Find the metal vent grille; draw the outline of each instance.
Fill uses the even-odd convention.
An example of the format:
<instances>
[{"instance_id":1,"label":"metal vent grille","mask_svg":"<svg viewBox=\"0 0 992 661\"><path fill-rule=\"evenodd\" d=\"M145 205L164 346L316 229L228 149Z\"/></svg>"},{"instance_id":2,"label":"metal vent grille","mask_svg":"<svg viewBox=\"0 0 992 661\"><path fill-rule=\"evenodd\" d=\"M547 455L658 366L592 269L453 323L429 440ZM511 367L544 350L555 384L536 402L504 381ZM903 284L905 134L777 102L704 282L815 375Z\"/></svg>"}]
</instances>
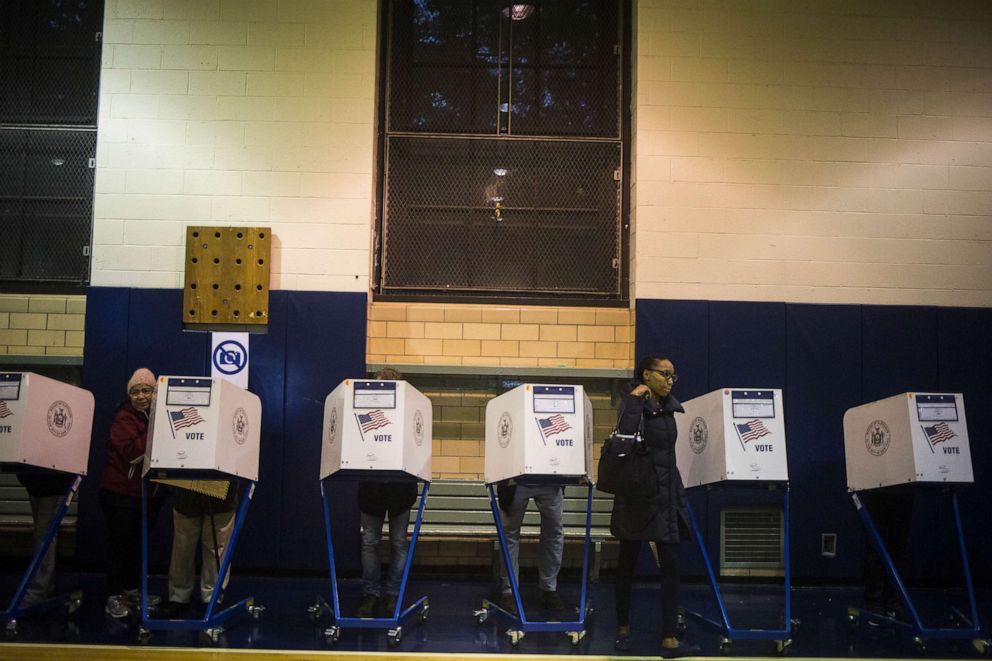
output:
<instances>
[{"instance_id":1,"label":"metal vent grille","mask_svg":"<svg viewBox=\"0 0 992 661\"><path fill-rule=\"evenodd\" d=\"M721 574L730 576L737 575L753 575L776 576L784 574L784 529L783 514L781 508L755 507L724 508L721 513L721 531L720 562Z\"/></svg>"},{"instance_id":2,"label":"metal vent grille","mask_svg":"<svg viewBox=\"0 0 992 661\"><path fill-rule=\"evenodd\" d=\"M620 171L621 148L614 142L478 139L440 139L392 136L388 143L381 292L428 291L448 293L513 291L517 293L618 297L620 284Z\"/></svg>"}]
</instances>

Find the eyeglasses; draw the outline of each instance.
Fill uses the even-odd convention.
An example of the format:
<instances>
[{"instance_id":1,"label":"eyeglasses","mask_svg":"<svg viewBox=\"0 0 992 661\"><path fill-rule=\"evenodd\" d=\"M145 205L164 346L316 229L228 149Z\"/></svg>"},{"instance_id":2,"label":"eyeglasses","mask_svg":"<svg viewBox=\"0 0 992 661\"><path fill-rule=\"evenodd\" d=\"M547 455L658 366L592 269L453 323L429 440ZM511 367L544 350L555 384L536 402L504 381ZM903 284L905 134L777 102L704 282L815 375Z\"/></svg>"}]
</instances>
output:
<instances>
[{"instance_id":1,"label":"eyeglasses","mask_svg":"<svg viewBox=\"0 0 992 661\"><path fill-rule=\"evenodd\" d=\"M143 387L137 387L133 388L129 391L129 395L150 395L154 393L154 389L150 387L145 386Z\"/></svg>"},{"instance_id":2,"label":"eyeglasses","mask_svg":"<svg viewBox=\"0 0 992 661\"><path fill-rule=\"evenodd\" d=\"M679 377L678 374L664 370L650 369L649 367L648 371L656 372L663 378L667 380L671 380L673 383L677 382Z\"/></svg>"}]
</instances>

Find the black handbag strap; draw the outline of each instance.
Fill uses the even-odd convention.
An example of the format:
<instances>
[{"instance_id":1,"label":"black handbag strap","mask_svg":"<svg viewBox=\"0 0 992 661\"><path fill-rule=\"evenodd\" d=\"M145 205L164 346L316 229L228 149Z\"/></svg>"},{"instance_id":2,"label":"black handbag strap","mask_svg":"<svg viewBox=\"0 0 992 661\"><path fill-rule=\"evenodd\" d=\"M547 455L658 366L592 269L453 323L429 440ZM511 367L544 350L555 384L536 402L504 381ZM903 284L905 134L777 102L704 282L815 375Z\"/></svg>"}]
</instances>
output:
<instances>
[{"instance_id":1,"label":"black handbag strap","mask_svg":"<svg viewBox=\"0 0 992 661\"><path fill-rule=\"evenodd\" d=\"M644 424L643 403L641 408L638 429L636 433L638 443L643 443L644 435ZM620 412L619 412L617 421L614 429L613 434L619 434L619 424L626 410L627 401L625 399L622 403Z\"/></svg>"}]
</instances>

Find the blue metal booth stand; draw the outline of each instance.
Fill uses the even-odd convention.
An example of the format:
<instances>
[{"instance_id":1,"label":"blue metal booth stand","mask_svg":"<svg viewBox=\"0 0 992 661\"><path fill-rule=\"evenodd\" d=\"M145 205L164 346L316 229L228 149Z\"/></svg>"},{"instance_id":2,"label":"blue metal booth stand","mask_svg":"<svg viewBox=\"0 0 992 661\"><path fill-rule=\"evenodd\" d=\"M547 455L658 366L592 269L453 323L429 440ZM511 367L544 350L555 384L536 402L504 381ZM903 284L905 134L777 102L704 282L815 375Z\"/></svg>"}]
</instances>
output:
<instances>
[{"instance_id":1,"label":"blue metal booth stand","mask_svg":"<svg viewBox=\"0 0 992 661\"><path fill-rule=\"evenodd\" d=\"M18 632L17 618L26 617L48 611L63 605L69 614L73 613L81 606L82 593L78 591L53 597L41 602L27 606L22 606L24 597L39 568L40 564L58 533L62 521L82 481L82 476L77 475L63 495L48 527L42 544L37 548L28 567L6 609L0 613L0 621L5 622L5 631L8 638L14 638Z\"/></svg>"},{"instance_id":2,"label":"blue metal booth stand","mask_svg":"<svg viewBox=\"0 0 992 661\"><path fill-rule=\"evenodd\" d=\"M320 484L331 585L331 596L330 603L319 594L316 603L308 608L308 616L316 624L326 611L330 618L330 626L323 630L325 642L330 646L337 641L343 628L369 629L386 629L388 643L394 647L402 639L403 623L415 614L421 623L426 621L429 611L429 599L424 595L403 609L404 597L431 482L425 480L419 498L419 504L395 608L390 616L362 618L342 616L341 611L334 550L327 481L333 479L358 479L380 481L413 480L409 473L394 471L361 471L345 470L321 480Z\"/></svg>"},{"instance_id":3,"label":"blue metal booth stand","mask_svg":"<svg viewBox=\"0 0 992 661\"><path fill-rule=\"evenodd\" d=\"M513 571L507 546L494 484L488 483L487 488L504 564L518 615L509 612L489 600L483 600L481 609L474 612L477 623L482 625L491 613L508 624L507 635L512 645L517 646L527 632L563 632L567 634L572 644L577 645L586 635L585 623L592 610L587 594L592 504L594 484L585 477L563 482L560 476L548 477L549 482L561 484L584 484L588 487L580 596L577 619L565 621L533 621L528 619L524 611L517 579Z\"/></svg>"}]
</instances>

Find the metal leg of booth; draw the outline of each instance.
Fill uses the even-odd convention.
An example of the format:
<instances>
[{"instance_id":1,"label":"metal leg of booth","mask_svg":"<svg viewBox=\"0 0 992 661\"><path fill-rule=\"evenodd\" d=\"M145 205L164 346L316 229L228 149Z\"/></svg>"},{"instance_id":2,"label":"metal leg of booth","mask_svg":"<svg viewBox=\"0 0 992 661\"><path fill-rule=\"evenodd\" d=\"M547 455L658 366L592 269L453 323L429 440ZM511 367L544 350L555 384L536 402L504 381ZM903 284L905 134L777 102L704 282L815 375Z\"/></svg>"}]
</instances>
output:
<instances>
[{"instance_id":1,"label":"metal leg of booth","mask_svg":"<svg viewBox=\"0 0 992 661\"><path fill-rule=\"evenodd\" d=\"M35 576L45 555L58 534L61 523L81 483L82 477L78 475L67 489L47 528L42 544L36 549L31 561L5 611L0 612L0 622L5 622L5 630L8 637L16 637L18 630L17 618L26 617L47 611L60 606L65 605L69 613L75 612L81 602L81 593L75 593L53 597L32 605L22 607L22 603L27 590Z\"/></svg>"},{"instance_id":2,"label":"metal leg of booth","mask_svg":"<svg viewBox=\"0 0 992 661\"><path fill-rule=\"evenodd\" d=\"M848 609L849 621L856 622L865 619L896 628L909 629L913 635L913 642L919 651L924 651L927 639L938 639L971 640L976 650L983 654L990 650L989 638L983 636L979 619L970 566L963 533L963 529L956 492L952 490L950 494L960 555L970 610L970 618L961 616L960 621L965 626L954 628L935 628L925 626L906 586L866 506L858 497L857 492L851 492L852 499L873 547L882 559L883 563L896 586L905 605L911 621L907 622L865 609L854 607Z\"/></svg>"},{"instance_id":3,"label":"metal leg of booth","mask_svg":"<svg viewBox=\"0 0 992 661\"><path fill-rule=\"evenodd\" d=\"M786 652L791 645L793 625L791 614L791 567L789 486L786 482L783 492L784 540L783 556L784 566L784 628L774 629L737 628L731 624L725 601L704 541L691 503L686 501L692 532L705 565L712 594L720 612L720 621L705 617L702 613L683 608L684 613L704 623L719 629L723 635L720 646L721 653L728 654L733 640L768 640L775 641L777 652L781 654Z\"/></svg>"},{"instance_id":4,"label":"metal leg of booth","mask_svg":"<svg viewBox=\"0 0 992 661\"><path fill-rule=\"evenodd\" d=\"M487 599L483 600L481 609L473 612L477 622L482 625L492 613L508 624L507 634L512 645L517 645L527 632L565 632L574 646L585 637L585 622L592 609L588 601L587 590L589 566L589 552L591 541L591 524L593 489L593 484L589 482L588 486L582 574L579 606L577 608L578 617L574 620L549 622L528 620L524 611L518 581L513 571L500 514L495 490L492 484L487 484L490 500L490 507L493 514L502 556L518 615L509 612Z\"/></svg>"},{"instance_id":5,"label":"metal leg of booth","mask_svg":"<svg viewBox=\"0 0 992 661\"><path fill-rule=\"evenodd\" d=\"M223 631L222 625L237 616L246 615L253 620L258 620L264 610L263 606L255 604L253 597L247 597L217 612L214 612L219 602L241 530L245 522L248 508L253 496L257 483L250 480L244 480L247 486L238 508L231 534L222 557L213 593L201 619L160 619L151 617L148 604L148 532L145 481L142 479L142 563L139 640L146 641L152 630L183 630L204 631L213 643L218 642Z\"/></svg>"},{"instance_id":6,"label":"metal leg of booth","mask_svg":"<svg viewBox=\"0 0 992 661\"><path fill-rule=\"evenodd\" d=\"M331 584L331 603L327 602L322 596L318 595L316 604L307 609L312 622L317 622L326 610L329 615L332 624L323 631L326 644L332 644L338 640L342 629L347 628L372 629L386 629L389 645L397 645L402 637L402 623L414 614L418 614L419 622L426 622L429 610L429 601L426 596L422 596L409 606L404 609L402 605L417 543L430 483L425 480L403 572L400 587L395 608L391 616L366 618L344 617L341 614L329 505L324 480L320 484Z\"/></svg>"}]
</instances>

